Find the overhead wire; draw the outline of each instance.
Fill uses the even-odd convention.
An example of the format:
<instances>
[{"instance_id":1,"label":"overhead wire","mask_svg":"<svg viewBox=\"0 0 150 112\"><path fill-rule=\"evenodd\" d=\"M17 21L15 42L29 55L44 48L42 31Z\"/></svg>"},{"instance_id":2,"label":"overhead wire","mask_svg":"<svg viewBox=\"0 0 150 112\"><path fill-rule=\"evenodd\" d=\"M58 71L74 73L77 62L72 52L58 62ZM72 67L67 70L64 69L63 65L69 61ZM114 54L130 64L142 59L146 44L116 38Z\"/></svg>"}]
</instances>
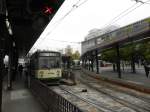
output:
<instances>
[{"instance_id":1,"label":"overhead wire","mask_svg":"<svg viewBox=\"0 0 150 112\"><path fill-rule=\"evenodd\" d=\"M77 44L81 44L81 42L77 42L69 41L58 40L52 39L50 40L55 41L67 43Z\"/></svg>"},{"instance_id":2,"label":"overhead wire","mask_svg":"<svg viewBox=\"0 0 150 112\"><path fill-rule=\"evenodd\" d=\"M52 30L46 34L45 39L50 33L51 35L51 33L63 20L76 8L78 8L77 5L81 0L78 0L74 5L73 3L72 7L64 16L54 23L55 26L54 26ZM56 24L57 25L55 25L55 24ZM43 38L43 40L44 40L44 39Z\"/></svg>"},{"instance_id":3,"label":"overhead wire","mask_svg":"<svg viewBox=\"0 0 150 112\"><path fill-rule=\"evenodd\" d=\"M137 6L136 6L138 4L138 2L137 2L125 10L115 17L107 24L105 26L107 25L107 27L113 24L117 21L119 20L133 11L141 6L145 4L150 4L148 3L150 0L145 1L147 2L141 2L139 3L143 3L141 4ZM79 4L79 2L82 0L78 0L72 7L71 10L70 10L61 18L54 24L56 24L53 29L49 32L47 34L41 41L42 42L38 44L41 44L50 33L51 35L51 33L61 22L62 21L75 9L82 5L89 0L84 0L83 2ZM55 41L64 42L64 41L59 40L55 40ZM135 6L137 7L133 8ZM70 43L69 41L68 43ZM133 10L130 10L131 9Z\"/></svg>"},{"instance_id":4,"label":"overhead wire","mask_svg":"<svg viewBox=\"0 0 150 112\"><path fill-rule=\"evenodd\" d=\"M71 10L68 11L63 17L59 19L56 23L57 25L54 27L54 30L72 11L80 7L81 5L83 5L85 2L87 2L88 0L84 0L82 3L80 3L81 0L78 0L74 5L73 4ZM52 31L51 32L48 32L46 36L48 36ZM79 3L80 3L80 4ZM58 24L57 23L58 23Z\"/></svg>"},{"instance_id":5,"label":"overhead wire","mask_svg":"<svg viewBox=\"0 0 150 112\"><path fill-rule=\"evenodd\" d=\"M124 13L125 13L135 6L136 5L138 4L136 3L134 4L120 13L111 20L106 24L103 26L108 26L115 20L119 17Z\"/></svg>"},{"instance_id":6,"label":"overhead wire","mask_svg":"<svg viewBox=\"0 0 150 112\"><path fill-rule=\"evenodd\" d=\"M125 16L132 12L135 10L146 3L148 3L150 0L148 0L144 2L140 2L142 4L139 5L134 8L133 8L135 4L136 5L138 2L136 2L134 5L131 6L131 7L130 7L118 15L118 16L116 16L114 19L112 19L113 21L110 23L109 24L108 23L106 27L108 27L111 26L113 24L124 17ZM122 13L126 13L122 15ZM130 9L132 9L130 10ZM118 17L120 17L118 18ZM133 8L133 9L132 8ZM128 11L128 12L127 12Z\"/></svg>"},{"instance_id":7,"label":"overhead wire","mask_svg":"<svg viewBox=\"0 0 150 112\"><path fill-rule=\"evenodd\" d=\"M148 3L146 0L146 2L139 0L133 0L131 1L139 2L145 4L149 4L150 5L150 3Z\"/></svg>"},{"instance_id":8,"label":"overhead wire","mask_svg":"<svg viewBox=\"0 0 150 112\"><path fill-rule=\"evenodd\" d=\"M73 10L78 8L86 2L89 0L84 0L81 4L80 1L82 0L78 0L75 4L72 5L72 7L64 16L54 23L54 26L52 30L46 34L46 36L42 39L38 45L40 45L46 38L49 34L51 34L54 29L67 17ZM37 45L36 47L38 47ZM80 3L80 4L79 5L79 3ZM34 49L34 48L33 47L33 49Z\"/></svg>"}]
</instances>

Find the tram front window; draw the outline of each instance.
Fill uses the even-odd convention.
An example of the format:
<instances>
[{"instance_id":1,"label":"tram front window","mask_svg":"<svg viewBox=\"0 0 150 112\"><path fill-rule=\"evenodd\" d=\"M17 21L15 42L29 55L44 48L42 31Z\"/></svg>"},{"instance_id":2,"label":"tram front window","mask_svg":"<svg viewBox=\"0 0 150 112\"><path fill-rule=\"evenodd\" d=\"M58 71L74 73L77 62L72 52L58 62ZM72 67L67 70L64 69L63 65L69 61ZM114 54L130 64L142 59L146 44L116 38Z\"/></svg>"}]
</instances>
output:
<instances>
[{"instance_id":1,"label":"tram front window","mask_svg":"<svg viewBox=\"0 0 150 112\"><path fill-rule=\"evenodd\" d=\"M49 69L56 68L60 68L60 61L59 57L40 57L39 60L39 69Z\"/></svg>"}]
</instances>

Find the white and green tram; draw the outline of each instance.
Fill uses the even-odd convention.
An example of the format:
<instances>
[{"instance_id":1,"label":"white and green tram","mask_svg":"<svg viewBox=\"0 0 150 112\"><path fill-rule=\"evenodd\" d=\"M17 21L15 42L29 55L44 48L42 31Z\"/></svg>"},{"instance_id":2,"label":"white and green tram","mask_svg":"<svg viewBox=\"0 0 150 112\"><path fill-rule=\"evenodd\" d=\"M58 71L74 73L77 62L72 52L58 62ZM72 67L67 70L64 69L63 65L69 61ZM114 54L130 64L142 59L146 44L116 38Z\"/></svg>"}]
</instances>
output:
<instances>
[{"instance_id":1,"label":"white and green tram","mask_svg":"<svg viewBox=\"0 0 150 112\"><path fill-rule=\"evenodd\" d=\"M53 82L57 82L61 79L62 75L61 62L61 54L59 52L51 51L38 51L36 52L32 55L30 59L31 75L37 79L42 80L40 81Z\"/></svg>"}]
</instances>

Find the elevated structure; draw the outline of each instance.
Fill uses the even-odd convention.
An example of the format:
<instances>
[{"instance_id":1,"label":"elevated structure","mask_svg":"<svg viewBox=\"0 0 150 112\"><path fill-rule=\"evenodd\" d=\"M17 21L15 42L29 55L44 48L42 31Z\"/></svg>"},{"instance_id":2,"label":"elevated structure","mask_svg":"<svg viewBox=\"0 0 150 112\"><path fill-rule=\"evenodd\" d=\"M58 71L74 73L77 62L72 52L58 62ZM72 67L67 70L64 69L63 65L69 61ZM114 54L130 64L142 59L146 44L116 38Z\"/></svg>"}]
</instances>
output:
<instances>
[{"instance_id":1,"label":"elevated structure","mask_svg":"<svg viewBox=\"0 0 150 112\"><path fill-rule=\"evenodd\" d=\"M120 56L119 47L131 42L138 41L148 38L149 38L150 34L150 17L145 19L138 21L134 23L123 27L115 30L96 37L88 40L83 41L82 44L82 55L83 65L86 66L86 63L89 62L87 69L94 71L93 70L93 64L95 61L96 59L97 73L99 73L98 60L98 53L102 52L102 51L113 47L116 48L117 58L116 56L117 60L116 60L118 75L119 73L118 77L121 78L120 61ZM134 73L135 71L134 59L132 61L133 64L132 69Z\"/></svg>"},{"instance_id":2,"label":"elevated structure","mask_svg":"<svg viewBox=\"0 0 150 112\"><path fill-rule=\"evenodd\" d=\"M102 50L113 46L117 44L122 44L128 42L130 42L132 40L138 40L149 36L150 34L149 35L150 29L150 18L145 18L147 19L142 20L126 26L115 30L111 32L103 34L104 35L98 36L96 37L82 42L82 54L83 56L86 52L91 51L97 49Z\"/></svg>"}]
</instances>

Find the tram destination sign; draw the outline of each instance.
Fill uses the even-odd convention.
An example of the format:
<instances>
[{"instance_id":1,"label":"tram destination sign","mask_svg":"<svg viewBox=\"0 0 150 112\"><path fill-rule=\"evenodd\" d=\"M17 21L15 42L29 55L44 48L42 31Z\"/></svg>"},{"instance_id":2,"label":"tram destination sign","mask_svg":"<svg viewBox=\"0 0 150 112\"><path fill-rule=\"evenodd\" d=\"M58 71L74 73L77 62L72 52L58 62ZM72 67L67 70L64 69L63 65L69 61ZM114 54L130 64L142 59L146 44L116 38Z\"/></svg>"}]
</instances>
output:
<instances>
[{"instance_id":1,"label":"tram destination sign","mask_svg":"<svg viewBox=\"0 0 150 112\"><path fill-rule=\"evenodd\" d=\"M52 53L47 52L45 53L40 53L39 56L60 56L59 53L51 52Z\"/></svg>"}]
</instances>

